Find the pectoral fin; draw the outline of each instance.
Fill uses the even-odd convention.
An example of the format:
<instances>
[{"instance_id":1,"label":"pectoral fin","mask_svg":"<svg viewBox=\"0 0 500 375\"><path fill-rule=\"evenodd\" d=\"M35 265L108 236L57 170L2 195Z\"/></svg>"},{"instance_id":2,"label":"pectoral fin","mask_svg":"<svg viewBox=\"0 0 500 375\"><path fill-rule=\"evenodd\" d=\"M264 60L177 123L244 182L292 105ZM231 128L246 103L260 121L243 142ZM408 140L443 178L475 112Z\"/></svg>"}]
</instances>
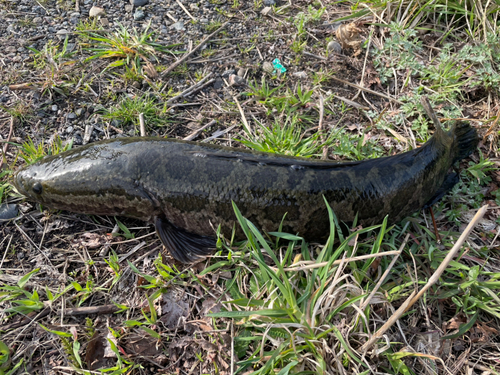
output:
<instances>
[{"instance_id":1,"label":"pectoral fin","mask_svg":"<svg viewBox=\"0 0 500 375\"><path fill-rule=\"evenodd\" d=\"M428 208L430 207L439 201L444 195L450 191L459 180L459 176L455 173L452 173L447 175L443 183L432 198L422 207L424 208Z\"/></svg>"},{"instance_id":2,"label":"pectoral fin","mask_svg":"<svg viewBox=\"0 0 500 375\"><path fill-rule=\"evenodd\" d=\"M174 258L179 261L185 263L191 263L197 261L202 257L212 254L216 249L216 241L214 237L200 235L188 232L175 226L165 219L157 217L155 220L155 225L156 231L163 244Z\"/></svg>"}]
</instances>

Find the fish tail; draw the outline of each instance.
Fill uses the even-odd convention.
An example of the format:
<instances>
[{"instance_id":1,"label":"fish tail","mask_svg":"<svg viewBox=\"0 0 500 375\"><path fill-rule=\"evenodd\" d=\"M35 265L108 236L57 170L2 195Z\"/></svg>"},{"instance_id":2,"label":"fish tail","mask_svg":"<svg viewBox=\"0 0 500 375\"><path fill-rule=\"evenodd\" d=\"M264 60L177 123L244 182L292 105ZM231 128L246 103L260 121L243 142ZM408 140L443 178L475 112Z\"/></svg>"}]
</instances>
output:
<instances>
[{"instance_id":1,"label":"fish tail","mask_svg":"<svg viewBox=\"0 0 500 375\"><path fill-rule=\"evenodd\" d=\"M476 130L467 123L461 122L457 123L452 127L451 132L454 138L454 148L456 151L453 162L454 163L463 159L471 154L476 148L479 142L479 138Z\"/></svg>"}]
</instances>

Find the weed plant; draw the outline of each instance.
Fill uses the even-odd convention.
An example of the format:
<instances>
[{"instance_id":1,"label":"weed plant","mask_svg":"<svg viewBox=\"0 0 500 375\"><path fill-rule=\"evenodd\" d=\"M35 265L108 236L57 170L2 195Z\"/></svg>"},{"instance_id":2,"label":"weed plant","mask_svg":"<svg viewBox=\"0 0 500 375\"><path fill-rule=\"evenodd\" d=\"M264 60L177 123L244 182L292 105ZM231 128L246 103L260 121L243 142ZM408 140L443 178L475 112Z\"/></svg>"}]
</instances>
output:
<instances>
[{"instance_id":1,"label":"weed plant","mask_svg":"<svg viewBox=\"0 0 500 375\"><path fill-rule=\"evenodd\" d=\"M158 103L154 97L146 96L139 96L133 97L125 96L120 99L116 105L108 109L104 109L102 116L109 121L116 120L123 126L133 125L137 129L139 122L139 114L143 114L147 126L151 127L167 125L166 114L166 110L167 108L165 104Z\"/></svg>"},{"instance_id":2,"label":"weed plant","mask_svg":"<svg viewBox=\"0 0 500 375\"><path fill-rule=\"evenodd\" d=\"M134 70L138 73L142 73L142 64L151 64L150 59L156 59L156 54L160 52L166 52L170 48L155 42L154 36L154 32L149 32L149 24L141 34L135 28L130 31L122 25L118 25L117 30L110 34L104 36L94 33L85 33L84 36L89 38L90 43L84 45L86 50L93 54L88 58L85 61L101 58L116 60L108 64L108 68L112 68L126 66Z\"/></svg>"},{"instance_id":3,"label":"weed plant","mask_svg":"<svg viewBox=\"0 0 500 375\"><path fill-rule=\"evenodd\" d=\"M73 79L70 75L70 67L76 64L76 60L69 60L75 55L76 51L69 52L68 47L68 38L66 37L61 48L50 40L40 51L30 47L26 47L33 52L33 65L35 69L43 72L41 79L41 86L42 94L48 94L51 99L55 93L66 96L69 90L74 84Z\"/></svg>"}]
</instances>

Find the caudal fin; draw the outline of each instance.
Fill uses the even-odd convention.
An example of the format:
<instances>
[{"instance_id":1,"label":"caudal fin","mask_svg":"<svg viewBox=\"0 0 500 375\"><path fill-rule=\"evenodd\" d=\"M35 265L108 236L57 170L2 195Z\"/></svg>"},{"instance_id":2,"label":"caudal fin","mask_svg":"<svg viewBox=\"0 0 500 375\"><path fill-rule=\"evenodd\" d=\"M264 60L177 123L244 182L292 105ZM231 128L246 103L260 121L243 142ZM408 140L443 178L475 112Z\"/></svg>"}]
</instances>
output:
<instances>
[{"instance_id":1,"label":"caudal fin","mask_svg":"<svg viewBox=\"0 0 500 375\"><path fill-rule=\"evenodd\" d=\"M455 156L453 162L454 163L463 159L471 154L476 148L479 142L479 138L476 130L466 123L461 122L454 125L451 130L455 140L454 144L455 150Z\"/></svg>"}]
</instances>

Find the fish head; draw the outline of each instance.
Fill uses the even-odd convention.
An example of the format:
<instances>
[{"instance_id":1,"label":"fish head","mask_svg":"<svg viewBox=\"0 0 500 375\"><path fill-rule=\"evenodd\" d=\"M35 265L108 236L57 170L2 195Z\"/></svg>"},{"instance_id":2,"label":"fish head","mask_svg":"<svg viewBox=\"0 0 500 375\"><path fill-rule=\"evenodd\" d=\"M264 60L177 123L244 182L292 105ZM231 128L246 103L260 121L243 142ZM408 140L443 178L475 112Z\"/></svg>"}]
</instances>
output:
<instances>
[{"instance_id":1,"label":"fish head","mask_svg":"<svg viewBox=\"0 0 500 375\"><path fill-rule=\"evenodd\" d=\"M148 194L131 171L129 159L125 152L110 149L108 145L104 144L90 147L77 149L56 155L46 157L19 170L14 178L14 185L20 194L24 195L31 201L37 202L48 208L87 214L108 215L120 215L134 217L149 221L153 210L153 204Z\"/></svg>"},{"instance_id":2,"label":"fish head","mask_svg":"<svg viewBox=\"0 0 500 375\"><path fill-rule=\"evenodd\" d=\"M42 159L19 170L14 177L14 185L19 192L27 197L30 201L34 201L54 209L64 209L79 212L83 212L80 207L83 200L87 198L89 203L91 203L90 195L98 195L100 189L99 176L107 176L102 167L102 162L80 155L74 157L75 153L64 153L59 155L49 156Z\"/></svg>"}]
</instances>

